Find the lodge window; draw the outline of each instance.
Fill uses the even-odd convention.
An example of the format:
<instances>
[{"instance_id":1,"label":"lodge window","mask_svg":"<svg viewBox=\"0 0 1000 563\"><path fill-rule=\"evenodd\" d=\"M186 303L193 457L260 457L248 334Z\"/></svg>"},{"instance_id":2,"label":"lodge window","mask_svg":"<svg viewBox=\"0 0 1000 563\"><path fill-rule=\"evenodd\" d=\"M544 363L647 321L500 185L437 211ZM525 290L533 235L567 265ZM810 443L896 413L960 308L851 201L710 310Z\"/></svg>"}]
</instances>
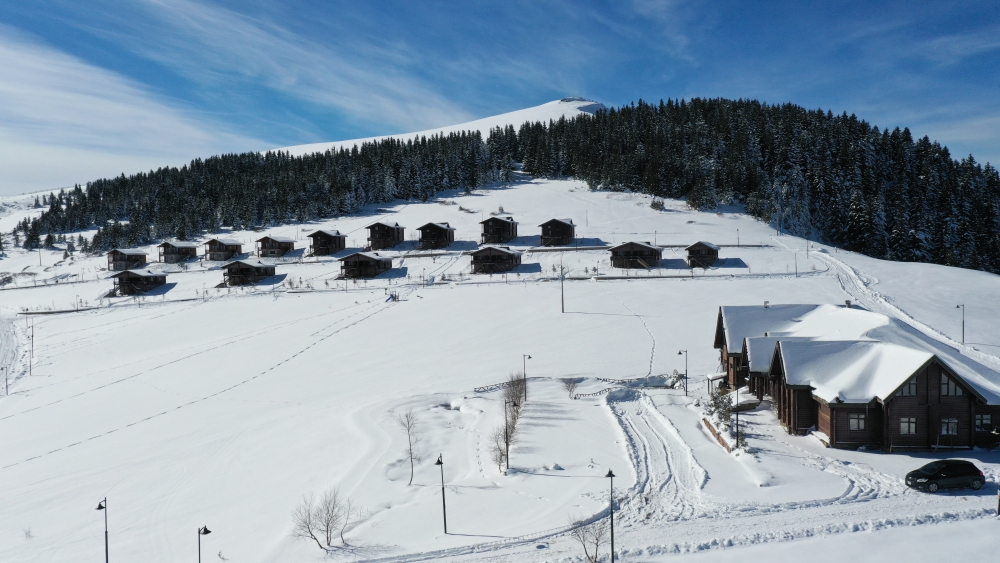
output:
<instances>
[{"instance_id":1,"label":"lodge window","mask_svg":"<svg viewBox=\"0 0 1000 563\"><path fill-rule=\"evenodd\" d=\"M958 418L941 418L941 435L958 435Z\"/></svg>"},{"instance_id":2,"label":"lodge window","mask_svg":"<svg viewBox=\"0 0 1000 563\"><path fill-rule=\"evenodd\" d=\"M962 389L958 386L956 381L952 378L942 374L941 387L941 396L959 396L963 395Z\"/></svg>"},{"instance_id":3,"label":"lodge window","mask_svg":"<svg viewBox=\"0 0 1000 563\"><path fill-rule=\"evenodd\" d=\"M904 383L899 393L900 396L917 396L917 383L916 376Z\"/></svg>"},{"instance_id":4,"label":"lodge window","mask_svg":"<svg viewBox=\"0 0 1000 563\"><path fill-rule=\"evenodd\" d=\"M916 418L912 417L901 417L900 420L900 435L912 435L916 434Z\"/></svg>"},{"instance_id":5,"label":"lodge window","mask_svg":"<svg viewBox=\"0 0 1000 563\"><path fill-rule=\"evenodd\" d=\"M862 413L849 413L849 431L865 431L866 415Z\"/></svg>"},{"instance_id":6,"label":"lodge window","mask_svg":"<svg viewBox=\"0 0 1000 563\"><path fill-rule=\"evenodd\" d=\"M978 432L990 432L993 430L991 420L991 414L977 414L975 417L975 430Z\"/></svg>"}]
</instances>

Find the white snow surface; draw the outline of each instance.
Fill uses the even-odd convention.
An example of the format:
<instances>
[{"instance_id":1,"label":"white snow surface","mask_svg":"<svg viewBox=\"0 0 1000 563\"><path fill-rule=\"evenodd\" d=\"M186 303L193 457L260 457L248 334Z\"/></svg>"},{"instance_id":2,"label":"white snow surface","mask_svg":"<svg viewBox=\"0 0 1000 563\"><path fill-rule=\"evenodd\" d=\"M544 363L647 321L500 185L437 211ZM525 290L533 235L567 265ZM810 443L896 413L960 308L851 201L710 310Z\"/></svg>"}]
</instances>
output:
<instances>
[{"instance_id":1,"label":"white snow surface","mask_svg":"<svg viewBox=\"0 0 1000 563\"><path fill-rule=\"evenodd\" d=\"M526 122L541 122L545 123L565 117L569 119L583 113L593 113L606 108L601 103L579 98L564 98L537 106L459 124L417 132L331 142L314 143L274 149L287 152L294 156L298 156L331 150L349 149L356 145L388 138L395 138L403 141L436 135L474 131L479 131L485 140L491 129L511 125L516 129Z\"/></svg>"},{"instance_id":2,"label":"white snow surface","mask_svg":"<svg viewBox=\"0 0 1000 563\"><path fill-rule=\"evenodd\" d=\"M105 256L63 256L63 247L29 253L15 248L1 259L0 330L0 363L10 377L10 395L0 397L0 562L101 560L104 516L93 508L107 496L111 560L155 563L194 559L199 525L214 531L202 538L203 560L240 562L407 561L582 561L582 552L566 533L571 522L608 516L608 468L615 471L616 550L621 561L746 558L791 560L807 549L865 558L864 548L896 544L913 559L961 555L972 560L991 560L995 545L981 539L995 513L1000 454L984 449L947 454L974 461L990 479L984 490L923 494L905 488L904 473L946 454L829 450L813 436L790 436L780 428L768 402L738 416L754 453L727 454L704 425L705 377L720 368L713 340L719 307L815 303L770 328L750 327L744 336L770 330L831 340L870 339L933 353L997 398L1000 340L989 324L999 313L997 276L949 268L882 262L813 244L775 232L731 208L705 214L668 199L665 212L651 209L645 195L590 191L580 182L523 179L512 186L446 194L430 202L395 202L354 215L254 232L206 233L247 243L266 234L294 238L300 249L274 261L278 275L248 289L220 289L222 263L150 264L148 269L169 273L168 284L141 298L103 297L112 286ZM478 248L479 220L500 206L529 226L560 216L574 219L581 249L537 249L539 235L529 228L510 244L524 263L509 275L469 275L469 251ZM291 512L302 498L336 486L367 511L329 555L291 535ZM368 225L379 219L406 226L407 242L379 254L393 258L393 271L363 283L337 281L340 258L361 249ZM504 420L501 393L474 389L500 382L527 366L528 392L507 475L490 462L488 435ZM652 271L612 271L607 248L630 239L666 245L663 262ZM444 221L456 228L456 244L438 251L416 251L416 225ZM346 233L348 248L332 257L304 257L305 234L319 229ZM412 486L403 453L405 438L394 418L412 408L422 437ZM706 272L686 268L684 247L699 239L721 245L720 261ZM938 295L946 282L973 313L968 346L956 340L955 304ZM0 199L0 232L37 213L25 197ZM643 382L687 368L690 390L647 387ZM440 454L443 458L449 534L442 531ZM562 386L567 377L579 382L574 401ZM861 308L844 309L845 298Z\"/></svg>"}]
</instances>

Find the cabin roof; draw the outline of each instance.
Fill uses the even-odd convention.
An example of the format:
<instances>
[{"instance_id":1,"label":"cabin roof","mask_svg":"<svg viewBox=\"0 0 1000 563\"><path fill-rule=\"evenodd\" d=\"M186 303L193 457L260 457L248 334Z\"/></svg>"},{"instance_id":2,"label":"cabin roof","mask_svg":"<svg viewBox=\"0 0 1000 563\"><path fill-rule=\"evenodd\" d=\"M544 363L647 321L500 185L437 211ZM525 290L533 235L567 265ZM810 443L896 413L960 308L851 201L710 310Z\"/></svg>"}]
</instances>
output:
<instances>
[{"instance_id":1,"label":"cabin roof","mask_svg":"<svg viewBox=\"0 0 1000 563\"><path fill-rule=\"evenodd\" d=\"M346 237L346 235L342 234L337 230L324 230L320 229L308 235L308 237L314 237L318 235L323 234L333 237Z\"/></svg>"},{"instance_id":2,"label":"cabin roof","mask_svg":"<svg viewBox=\"0 0 1000 563\"><path fill-rule=\"evenodd\" d=\"M126 277L130 274L136 276L145 278L163 276L161 277L166 277L167 274L163 272L153 272L147 269L148 270L125 270L121 272L115 274L110 277Z\"/></svg>"},{"instance_id":3,"label":"cabin roof","mask_svg":"<svg viewBox=\"0 0 1000 563\"><path fill-rule=\"evenodd\" d=\"M165 241L159 245L157 245L161 247L170 246L177 248L198 248L199 244L187 241Z\"/></svg>"},{"instance_id":4,"label":"cabin roof","mask_svg":"<svg viewBox=\"0 0 1000 563\"><path fill-rule=\"evenodd\" d=\"M239 265L256 269L267 268L272 268L276 267L272 264L267 264L260 261L252 262L245 260L234 260L223 265L222 268L227 269L238 266Z\"/></svg>"},{"instance_id":5,"label":"cabin roof","mask_svg":"<svg viewBox=\"0 0 1000 563\"><path fill-rule=\"evenodd\" d=\"M242 246L242 242L234 239L214 238L208 240L205 244L207 245L214 242L224 245L233 246Z\"/></svg>"},{"instance_id":6,"label":"cabin roof","mask_svg":"<svg viewBox=\"0 0 1000 563\"><path fill-rule=\"evenodd\" d=\"M444 230L449 230L453 231L456 230L455 228L450 226L447 222L435 223L437 222L432 222L424 225L418 228L417 230L423 230L429 228L436 228Z\"/></svg>"},{"instance_id":7,"label":"cabin roof","mask_svg":"<svg viewBox=\"0 0 1000 563\"><path fill-rule=\"evenodd\" d=\"M372 224L366 227L366 229L370 229L379 225L390 228L402 228L398 223L390 223L379 221Z\"/></svg>"},{"instance_id":8,"label":"cabin roof","mask_svg":"<svg viewBox=\"0 0 1000 563\"><path fill-rule=\"evenodd\" d=\"M692 244L685 248L685 250L690 250L694 248L699 246L703 246L717 251L720 250L720 246L714 244L709 242L703 241L699 241Z\"/></svg>"},{"instance_id":9,"label":"cabin roof","mask_svg":"<svg viewBox=\"0 0 1000 563\"><path fill-rule=\"evenodd\" d=\"M614 251L631 245L635 245L647 248L658 252L662 252L662 249L660 247L652 245L647 242L639 242L631 241L620 244L609 249L609 251Z\"/></svg>"},{"instance_id":10,"label":"cabin roof","mask_svg":"<svg viewBox=\"0 0 1000 563\"><path fill-rule=\"evenodd\" d=\"M861 338L870 331L889 323L889 317L859 308L848 308L833 305L797 304L777 304L766 307L762 305L746 306L720 306L720 323L718 328L723 333L716 335L716 345L720 347L724 343L731 353L741 349L744 338L764 336L822 337L828 340L852 340Z\"/></svg>"},{"instance_id":11,"label":"cabin roof","mask_svg":"<svg viewBox=\"0 0 1000 563\"><path fill-rule=\"evenodd\" d=\"M117 249L113 249L108 253L115 253L115 252L128 255L141 255L146 257L147 253L143 251L135 249L119 249L115 248Z\"/></svg>"},{"instance_id":12,"label":"cabin roof","mask_svg":"<svg viewBox=\"0 0 1000 563\"><path fill-rule=\"evenodd\" d=\"M510 224L519 224L511 217L504 217L494 216L480 222L480 224L483 224L491 222L500 221Z\"/></svg>"},{"instance_id":13,"label":"cabin roof","mask_svg":"<svg viewBox=\"0 0 1000 563\"><path fill-rule=\"evenodd\" d=\"M484 246L477 250L470 253L472 255L476 255L489 253L491 251L497 251L501 253L513 256L523 254L520 252L511 250L509 247L493 246Z\"/></svg>"},{"instance_id":14,"label":"cabin roof","mask_svg":"<svg viewBox=\"0 0 1000 563\"><path fill-rule=\"evenodd\" d=\"M287 237L277 236L265 236L255 241L260 242L266 240L271 240L275 242L288 243L294 243L295 239Z\"/></svg>"},{"instance_id":15,"label":"cabin roof","mask_svg":"<svg viewBox=\"0 0 1000 563\"><path fill-rule=\"evenodd\" d=\"M560 223L569 226L575 226L572 219L551 219L539 225L540 227L547 225L551 223Z\"/></svg>"},{"instance_id":16,"label":"cabin roof","mask_svg":"<svg viewBox=\"0 0 1000 563\"><path fill-rule=\"evenodd\" d=\"M778 341L804 340L813 340L813 338L807 337L771 336L760 336L758 337L749 337L744 339L744 350L746 350L746 357L743 361L747 367L749 372L764 373L769 373L775 350L775 347Z\"/></svg>"},{"instance_id":17,"label":"cabin roof","mask_svg":"<svg viewBox=\"0 0 1000 563\"><path fill-rule=\"evenodd\" d=\"M351 258L356 257L363 257L368 259L377 261L384 260L392 260L388 257L382 256L375 252L355 252L351 254L343 257L338 260L341 261L345 261Z\"/></svg>"}]
</instances>

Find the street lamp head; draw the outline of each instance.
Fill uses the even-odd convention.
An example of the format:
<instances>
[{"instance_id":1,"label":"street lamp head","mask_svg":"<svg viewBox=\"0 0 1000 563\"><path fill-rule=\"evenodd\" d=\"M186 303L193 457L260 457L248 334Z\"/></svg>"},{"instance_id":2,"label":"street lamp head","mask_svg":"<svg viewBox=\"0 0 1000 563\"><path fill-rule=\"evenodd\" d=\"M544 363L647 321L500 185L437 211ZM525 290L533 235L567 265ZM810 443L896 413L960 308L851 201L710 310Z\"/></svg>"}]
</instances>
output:
<instances>
[{"instance_id":1,"label":"street lamp head","mask_svg":"<svg viewBox=\"0 0 1000 563\"><path fill-rule=\"evenodd\" d=\"M206 527L208 526L204 526L198 529L198 531L200 535L207 535L211 533L211 531Z\"/></svg>"},{"instance_id":2,"label":"street lamp head","mask_svg":"<svg viewBox=\"0 0 1000 563\"><path fill-rule=\"evenodd\" d=\"M956 308L961 308L965 305L956 305Z\"/></svg>"},{"instance_id":3,"label":"street lamp head","mask_svg":"<svg viewBox=\"0 0 1000 563\"><path fill-rule=\"evenodd\" d=\"M609 470L605 477L612 478L616 477L615 476L612 471L612 470L609 469Z\"/></svg>"},{"instance_id":4,"label":"street lamp head","mask_svg":"<svg viewBox=\"0 0 1000 563\"><path fill-rule=\"evenodd\" d=\"M106 508L106 499L101 501L100 501L99 505L96 508L96 510L105 510Z\"/></svg>"},{"instance_id":5,"label":"street lamp head","mask_svg":"<svg viewBox=\"0 0 1000 563\"><path fill-rule=\"evenodd\" d=\"M439 466L443 465L442 454L439 454L439 456L436 462L435 461L435 465Z\"/></svg>"}]
</instances>

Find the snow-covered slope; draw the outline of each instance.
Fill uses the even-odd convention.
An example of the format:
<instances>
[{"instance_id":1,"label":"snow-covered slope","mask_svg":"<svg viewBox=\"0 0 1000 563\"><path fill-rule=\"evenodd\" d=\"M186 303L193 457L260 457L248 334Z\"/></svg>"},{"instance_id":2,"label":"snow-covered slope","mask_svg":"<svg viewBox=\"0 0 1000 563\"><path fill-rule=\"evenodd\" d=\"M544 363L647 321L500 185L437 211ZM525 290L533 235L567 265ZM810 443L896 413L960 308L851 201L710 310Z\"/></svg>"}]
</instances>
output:
<instances>
[{"instance_id":1,"label":"snow-covered slope","mask_svg":"<svg viewBox=\"0 0 1000 563\"><path fill-rule=\"evenodd\" d=\"M591 192L580 182L523 179L509 187L450 193L430 202L396 202L360 215L222 236L251 242L267 234L294 237L300 250L313 229L335 229L348 234L348 253L363 244L366 224L385 218L406 226L408 242L383 253L394 258L394 271L369 282L340 282L337 256L280 260L276 278L245 290L214 287L223 279L217 263L149 267L169 272L168 284L142 299L103 297L111 287L104 256L63 258L62 249L28 253L17 248L0 261L0 275L14 278L0 292L0 362L11 376L11 396L0 398L0 562L101 560L104 519L93 507L107 495L112 560L160 562L193 559L198 525L214 531L202 539L204 561L256 562L386 561L578 561L581 551L564 532L572 520L606 516L609 467L617 474L616 546L624 560L667 561L679 553L731 548L785 557L779 542L823 536L826 551L850 544L852 532L941 523L958 535L977 532L994 507L1000 454L983 450L954 452L983 466L992 483L981 491L931 496L907 492L900 477L932 455L827 450L815 438L786 435L767 406L740 415L756 454L727 454L703 426L700 402L719 361L713 342L719 305L842 304L846 298L873 313L865 335L904 345L930 346L950 363L977 366L994 379L1000 360L989 353L1000 341L980 323L1000 317L999 278L976 272L883 263L814 244L807 259L804 240L783 236L738 212L701 213L673 200L659 213L642 194ZM334 487L355 499L367 513L345 533L349 545L326 557L314 544L291 538L291 512L304 496ZM507 276L471 276L466 250L478 247L479 221L502 208L521 223L512 247L524 251L522 266ZM475 388L503 381L526 365L530 387L507 475L490 461L490 435L503 421L502 394ZM604 246L632 239L666 245L662 267L650 271L612 272ZM583 249L538 250L538 225L553 217L573 218ZM415 228L430 221L450 222L459 242L446 251L415 252ZM719 267L693 273L683 265L683 246L697 239L723 245ZM977 316L969 331L976 348L956 342L956 311L936 298L938 279ZM690 395L679 389L625 388L611 381L684 371L691 370ZM394 418L411 408L418 418L421 438L413 485L402 452L406 440ZM33 212L23 198L2 201L0 231ZM442 531L439 454L444 462L449 535ZM930 554L940 534L907 534ZM567 377L579 383L574 401L562 386ZM560 265L569 272L564 287L556 276ZM973 554L988 561L987 543Z\"/></svg>"},{"instance_id":2,"label":"snow-covered slope","mask_svg":"<svg viewBox=\"0 0 1000 563\"><path fill-rule=\"evenodd\" d=\"M557 120L561 117L571 118L582 113L592 113L605 108L602 104L580 98L570 97L533 107L459 124L418 132L350 140L300 145L282 148L276 150L286 151L293 155L300 155L346 148L369 141L390 137L404 140L437 134L445 134L464 131L479 131L485 137L492 128L511 125L516 128L526 122Z\"/></svg>"}]
</instances>

